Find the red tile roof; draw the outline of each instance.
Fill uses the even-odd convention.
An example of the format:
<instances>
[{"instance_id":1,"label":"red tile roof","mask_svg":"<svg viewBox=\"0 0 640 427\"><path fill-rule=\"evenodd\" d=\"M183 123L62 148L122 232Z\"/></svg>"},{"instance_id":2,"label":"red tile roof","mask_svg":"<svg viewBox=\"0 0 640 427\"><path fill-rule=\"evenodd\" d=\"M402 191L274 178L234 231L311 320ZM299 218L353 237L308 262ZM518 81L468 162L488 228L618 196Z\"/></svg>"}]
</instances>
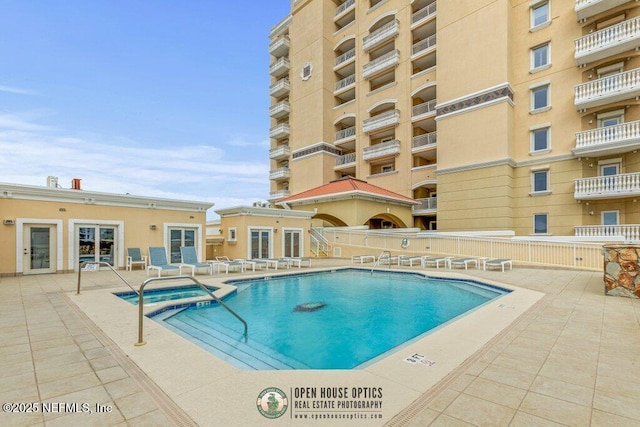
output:
<instances>
[{"instance_id":1,"label":"red tile roof","mask_svg":"<svg viewBox=\"0 0 640 427\"><path fill-rule=\"evenodd\" d=\"M358 195L399 202L410 204L416 204L415 200L413 199L357 179L348 177L336 180L318 187L278 200L277 204L305 201L312 199L322 199Z\"/></svg>"}]
</instances>

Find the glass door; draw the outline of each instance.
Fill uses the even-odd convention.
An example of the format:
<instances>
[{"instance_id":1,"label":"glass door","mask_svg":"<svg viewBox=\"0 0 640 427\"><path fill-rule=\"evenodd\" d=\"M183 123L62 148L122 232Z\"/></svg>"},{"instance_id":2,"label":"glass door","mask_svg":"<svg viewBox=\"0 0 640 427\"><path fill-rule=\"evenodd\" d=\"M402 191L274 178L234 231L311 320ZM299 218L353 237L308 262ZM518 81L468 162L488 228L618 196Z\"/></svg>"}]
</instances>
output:
<instances>
[{"instance_id":1,"label":"glass door","mask_svg":"<svg viewBox=\"0 0 640 427\"><path fill-rule=\"evenodd\" d=\"M190 246L196 246L196 229L173 228L169 228L170 240L170 263L181 263L181 256L180 247L183 246L187 247Z\"/></svg>"},{"instance_id":2,"label":"glass door","mask_svg":"<svg viewBox=\"0 0 640 427\"><path fill-rule=\"evenodd\" d=\"M116 228L108 226L78 226L77 241L78 262L81 263L86 261L105 262L115 267L115 232Z\"/></svg>"},{"instance_id":3,"label":"glass door","mask_svg":"<svg viewBox=\"0 0 640 427\"><path fill-rule=\"evenodd\" d=\"M271 257L270 238L270 230L257 230L255 229L250 232L251 237L249 253L251 259L266 259Z\"/></svg>"},{"instance_id":4,"label":"glass door","mask_svg":"<svg viewBox=\"0 0 640 427\"><path fill-rule=\"evenodd\" d=\"M56 271L56 226L52 225L26 225L24 229L23 254L23 274L39 274L52 273Z\"/></svg>"},{"instance_id":5,"label":"glass door","mask_svg":"<svg viewBox=\"0 0 640 427\"><path fill-rule=\"evenodd\" d=\"M284 234L284 257L301 257L301 232L298 230L285 230L283 234Z\"/></svg>"}]
</instances>

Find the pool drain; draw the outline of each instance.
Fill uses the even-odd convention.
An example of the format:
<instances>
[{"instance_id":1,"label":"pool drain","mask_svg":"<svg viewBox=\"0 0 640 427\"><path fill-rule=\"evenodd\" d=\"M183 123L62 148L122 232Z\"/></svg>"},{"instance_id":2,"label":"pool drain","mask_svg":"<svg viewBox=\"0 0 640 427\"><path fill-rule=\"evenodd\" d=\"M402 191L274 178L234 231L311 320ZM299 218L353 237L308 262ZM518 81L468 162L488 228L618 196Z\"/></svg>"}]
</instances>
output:
<instances>
[{"instance_id":1,"label":"pool drain","mask_svg":"<svg viewBox=\"0 0 640 427\"><path fill-rule=\"evenodd\" d=\"M305 303L297 305L293 310L295 312L313 312L321 309L328 305L327 304L323 302L307 302L309 303Z\"/></svg>"}]
</instances>

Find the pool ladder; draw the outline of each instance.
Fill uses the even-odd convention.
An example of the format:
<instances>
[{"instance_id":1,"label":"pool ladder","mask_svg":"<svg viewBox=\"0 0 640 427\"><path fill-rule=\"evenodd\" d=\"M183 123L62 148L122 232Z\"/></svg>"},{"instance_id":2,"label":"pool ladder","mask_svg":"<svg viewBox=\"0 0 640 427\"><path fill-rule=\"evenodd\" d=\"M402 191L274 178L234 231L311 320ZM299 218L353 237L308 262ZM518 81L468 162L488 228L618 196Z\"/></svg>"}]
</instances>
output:
<instances>
[{"instance_id":1,"label":"pool ladder","mask_svg":"<svg viewBox=\"0 0 640 427\"><path fill-rule=\"evenodd\" d=\"M110 264L106 262L90 261L85 261L80 263L78 271L77 296L80 294L81 284L81 274L84 268L89 265L93 265L99 267L108 267L112 271L134 292L138 295L139 293L134 288L124 277L120 275L114 267Z\"/></svg>"},{"instance_id":2,"label":"pool ladder","mask_svg":"<svg viewBox=\"0 0 640 427\"><path fill-rule=\"evenodd\" d=\"M388 250L383 250L377 259L372 267L371 271L371 275L372 274L374 270L380 263L383 257L383 255L388 254L388 264L390 269L391 267L391 258L392 256L390 251Z\"/></svg>"}]
</instances>

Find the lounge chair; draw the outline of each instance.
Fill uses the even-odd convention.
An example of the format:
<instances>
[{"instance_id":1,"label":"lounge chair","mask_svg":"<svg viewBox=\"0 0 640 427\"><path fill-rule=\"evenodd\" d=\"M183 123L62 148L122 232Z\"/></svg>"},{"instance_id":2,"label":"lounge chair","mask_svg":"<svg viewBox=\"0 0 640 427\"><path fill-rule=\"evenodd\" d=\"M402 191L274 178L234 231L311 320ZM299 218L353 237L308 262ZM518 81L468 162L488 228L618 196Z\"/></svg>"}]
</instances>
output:
<instances>
[{"instance_id":1,"label":"lounge chair","mask_svg":"<svg viewBox=\"0 0 640 427\"><path fill-rule=\"evenodd\" d=\"M206 269L210 275L213 275L213 265L210 263L206 263L198 262L196 248L192 246L187 247L180 247L181 257L182 261L181 268L191 268L191 275L194 276L196 271L200 269Z\"/></svg>"},{"instance_id":2,"label":"lounge chair","mask_svg":"<svg viewBox=\"0 0 640 427\"><path fill-rule=\"evenodd\" d=\"M452 257L439 257L423 256L421 260L421 267L425 268L426 267L435 266L438 270L440 266L441 263L444 267L449 267L449 261L450 261Z\"/></svg>"},{"instance_id":3,"label":"lounge chair","mask_svg":"<svg viewBox=\"0 0 640 427\"><path fill-rule=\"evenodd\" d=\"M264 268L268 270L269 265L269 261L265 259L252 259L248 261L252 262L254 264L255 268Z\"/></svg>"},{"instance_id":4,"label":"lounge chair","mask_svg":"<svg viewBox=\"0 0 640 427\"><path fill-rule=\"evenodd\" d=\"M411 268L412 267L414 262L418 264L421 264L423 256L414 256L400 255L399 258L399 265L404 265L408 264Z\"/></svg>"},{"instance_id":5,"label":"lounge chair","mask_svg":"<svg viewBox=\"0 0 640 427\"><path fill-rule=\"evenodd\" d=\"M179 274L183 273L182 272L179 266L167 263L166 249L163 247L149 247L149 264L147 268L147 275L149 276L151 270L157 270L158 274L159 278L164 270L168 272L175 271Z\"/></svg>"},{"instance_id":6,"label":"lounge chair","mask_svg":"<svg viewBox=\"0 0 640 427\"><path fill-rule=\"evenodd\" d=\"M381 264L392 266L395 262L395 264L400 265L400 258L399 256L395 256L383 255L385 256L380 256L377 261L378 261L378 264L383 265Z\"/></svg>"},{"instance_id":7,"label":"lounge chair","mask_svg":"<svg viewBox=\"0 0 640 427\"><path fill-rule=\"evenodd\" d=\"M469 265L470 264L474 264L477 269L478 267L478 260L475 258L454 258L456 259L451 259L449 262L449 268L453 268L453 266L460 267L464 266L464 269L467 270Z\"/></svg>"},{"instance_id":8,"label":"lounge chair","mask_svg":"<svg viewBox=\"0 0 640 427\"><path fill-rule=\"evenodd\" d=\"M227 256L219 256L221 257L216 257L217 264L220 270L220 266L225 266L227 274L229 270L229 268L233 268L238 269L242 272L244 271L244 263L240 261L234 261L230 260Z\"/></svg>"},{"instance_id":9,"label":"lounge chair","mask_svg":"<svg viewBox=\"0 0 640 427\"><path fill-rule=\"evenodd\" d=\"M376 258L374 255L356 255L352 256L352 263L354 263L358 262L361 264L368 262L375 262Z\"/></svg>"},{"instance_id":10,"label":"lounge chair","mask_svg":"<svg viewBox=\"0 0 640 427\"><path fill-rule=\"evenodd\" d=\"M505 266L508 265L510 270L511 268L512 270L512 260L510 259L489 259L487 260L483 260L483 270L486 270L488 266L489 267L501 267L503 273L505 270Z\"/></svg>"},{"instance_id":11,"label":"lounge chair","mask_svg":"<svg viewBox=\"0 0 640 427\"><path fill-rule=\"evenodd\" d=\"M311 267L311 259L309 258L293 257L286 257L288 258L284 258L289 264L289 266L295 265L299 268L301 268L304 263L307 267Z\"/></svg>"},{"instance_id":12,"label":"lounge chair","mask_svg":"<svg viewBox=\"0 0 640 427\"><path fill-rule=\"evenodd\" d=\"M127 253L126 270L131 271L133 266L138 265L142 266L142 269L146 269L147 263L147 256L142 256L140 248L127 248Z\"/></svg>"}]
</instances>

